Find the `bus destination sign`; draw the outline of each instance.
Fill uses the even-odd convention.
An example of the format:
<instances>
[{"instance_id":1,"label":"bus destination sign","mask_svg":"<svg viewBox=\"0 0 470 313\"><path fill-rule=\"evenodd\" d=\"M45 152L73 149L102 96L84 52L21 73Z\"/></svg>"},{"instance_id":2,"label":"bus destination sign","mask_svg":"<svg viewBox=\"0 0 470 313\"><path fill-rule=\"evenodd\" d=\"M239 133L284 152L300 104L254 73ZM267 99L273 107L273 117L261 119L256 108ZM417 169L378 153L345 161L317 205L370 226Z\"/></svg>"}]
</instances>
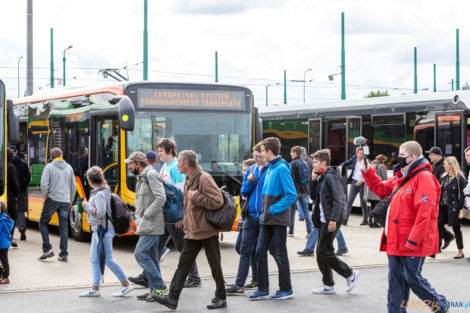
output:
<instances>
[{"instance_id":1,"label":"bus destination sign","mask_svg":"<svg viewBox=\"0 0 470 313\"><path fill-rule=\"evenodd\" d=\"M188 108L208 110L246 110L244 98L246 93L242 91L203 90L161 89L140 88L137 90L138 102L138 108L142 109L165 108L171 109L180 108Z\"/></svg>"}]
</instances>

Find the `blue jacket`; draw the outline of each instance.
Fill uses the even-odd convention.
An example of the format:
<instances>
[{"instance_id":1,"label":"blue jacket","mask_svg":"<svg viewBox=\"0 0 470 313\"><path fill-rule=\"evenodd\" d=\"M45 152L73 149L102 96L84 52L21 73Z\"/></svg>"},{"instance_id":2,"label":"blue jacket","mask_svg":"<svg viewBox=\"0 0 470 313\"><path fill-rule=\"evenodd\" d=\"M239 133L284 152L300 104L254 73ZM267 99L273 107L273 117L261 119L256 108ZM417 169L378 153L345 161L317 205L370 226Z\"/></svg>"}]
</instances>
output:
<instances>
[{"instance_id":1,"label":"blue jacket","mask_svg":"<svg viewBox=\"0 0 470 313\"><path fill-rule=\"evenodd\" d=\"M352 170L351 170L350 174L347 179L346 183L349 184L352 182L352 178L354 173L354 170L356 166L358 157L356 156L352 156L350 159L345 161L339 165L342 169L342 172L345 176L346 174L346 167L348 167L350 166Z\"/></svg>"},{"instance_id":2,"label":"blue jacket","mask_svg":"<svg viewBox=\"0 0 470 313\"><path fill-rule=\"evenodd\" d=\"M10 232L14 225L14 223L6 213L0 213L0 249L7 249L11 246Z\"/></svg>"},{"instance_id":3,"label":"blue jacket","mask_svg":"<svg viewBox=\"0 0 470 313\"><path fill-rule=\"evenodd\" d=\"M263 210L262 221L262 225L273 225L290 226L291 218L290 206L297 200L297 193L291 174L291 167L289 163L284 160L279 156L268 163L268 170L266 174L265 181L262 192L262 206Z\"/></svg>"},{"instance_id":4,"label":"blue jacket","mask_svg":"<svg viewBox=\"0 0 470 313\"><path fill-rule=\"evenodd\" d=\"M262 210L262 192L265 181L267 168L265 166L260 170L256 163L249 168L244 177L243 183L241 188L241 192L242 196L247 197L250 193L252 191L248 206L248 215L256 218L260 217ZM258 183L254 182L249 182L247 179L252 172L254 176L257 180L259 179ZM260 180L259 177L263 170L264 173Z\"/></svg>"}]
</instances>

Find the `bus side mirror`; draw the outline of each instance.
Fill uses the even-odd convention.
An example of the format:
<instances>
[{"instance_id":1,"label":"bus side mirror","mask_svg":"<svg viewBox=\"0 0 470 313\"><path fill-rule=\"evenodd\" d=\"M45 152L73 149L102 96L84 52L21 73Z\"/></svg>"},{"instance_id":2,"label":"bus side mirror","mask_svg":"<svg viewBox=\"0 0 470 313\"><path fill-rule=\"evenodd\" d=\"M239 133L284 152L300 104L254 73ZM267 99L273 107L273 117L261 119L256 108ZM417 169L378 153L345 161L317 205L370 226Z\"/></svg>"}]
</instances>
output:
<instances>
[{"instance_id":1,"label":"bus side mirror","mask_svg":"<svg viewBox=\"0 0 470 313\"><path fill-rule=\"evenodd\" d=\"M20 133L19 117L18 116L14 111L13 106L13 101L9 99L7 100L8 122L8 139L10 144L17 144L21 142Z\"/></svg>"},{"instance_id":2,"label":"bus side mirror","mask_svg":"<svg viewBox=\"0 0 470 313\"><path fill-rule=\"evenodd\" d=\"M260 117L259 116L259 112L257 107L255 107L255 144L261 142L263 139L263 134L262 121Z\"/></svg>"},{"instance_id":3,"label":"bus side mirror","mask_svg":"<svg viewBox=\"0 0 470 313\"><path fill-rule=\"evenodd\" d=\"M119 124L121 128L126 131L133 131L135 122L135 109L131 99L127 96L119 96L113 98L109 103L118 103L119 119Z\"/></svg>"}]
</instances>

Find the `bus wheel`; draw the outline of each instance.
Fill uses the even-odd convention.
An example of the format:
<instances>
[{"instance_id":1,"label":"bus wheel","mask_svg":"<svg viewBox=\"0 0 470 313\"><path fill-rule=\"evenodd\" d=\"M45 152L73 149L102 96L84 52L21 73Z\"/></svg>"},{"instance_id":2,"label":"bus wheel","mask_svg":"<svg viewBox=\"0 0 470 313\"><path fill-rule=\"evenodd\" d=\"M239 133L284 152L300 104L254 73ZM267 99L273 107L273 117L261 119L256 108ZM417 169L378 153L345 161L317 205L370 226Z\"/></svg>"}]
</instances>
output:
<instances>
[{"instance_id":1,"label":"bus wheel","mask_svg":"<svg viewBox=\"0 0 470 313\"><path fill-rule=\"evenodd\" d=\"M81 242L86 240L86 232L83 230L82 225L82 213L78 213L78 208L76 204L75 204L71 207L70 212L69 223L72 237L77 241Z\"/></svg>"}]
</instances>

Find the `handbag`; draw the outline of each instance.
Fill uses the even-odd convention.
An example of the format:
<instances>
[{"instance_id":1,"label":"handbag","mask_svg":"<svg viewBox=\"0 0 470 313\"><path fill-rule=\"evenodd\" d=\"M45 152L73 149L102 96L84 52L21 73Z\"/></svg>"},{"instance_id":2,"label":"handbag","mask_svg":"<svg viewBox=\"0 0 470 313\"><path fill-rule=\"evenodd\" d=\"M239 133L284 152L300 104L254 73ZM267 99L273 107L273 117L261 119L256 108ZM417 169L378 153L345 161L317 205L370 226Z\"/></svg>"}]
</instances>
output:
<instances>
[{"instance_id":1,"label":"handbag","mask_svg":"<svg viewBox=\"0 0 470 313\"><path fill-rule=\"evenodd\" d=\"M464 208L460 210L458 218L461 219L465 218L470 220L470 210L466 208Z\"/></svg>"},{"instance_id":2,"label":"handbag","mask_svg":"<svg viewBox=\"0 0 470 313\"><path fill-rule=\"evenodd\" d=\"M249 194L246 198L242 205L240 214L243 220L244 219L245 219L248 214L249 210L249 202L250 198L254 191L259 181L267 170L267 166L265 166L261 172L259 177L255 181L255 185L252 189Z\"/></svg>"},{"instance_id":3,"label":"handbag","mask_svg":"<svg viewBox=\"0 0 470 313\"><path fill-rule=\"evenodd\" d=\"M387 215L387 212L390 205L391 199L401 187L405 184L420 171L427 170L426 167L415 172L411 175L406 178L405 179L399 186L399 187L395 189L391 195L381 200L374 208L371 212L372 217L374 218L377 223L383 227L385 227Z\"/></svg>"}]
</instances>

